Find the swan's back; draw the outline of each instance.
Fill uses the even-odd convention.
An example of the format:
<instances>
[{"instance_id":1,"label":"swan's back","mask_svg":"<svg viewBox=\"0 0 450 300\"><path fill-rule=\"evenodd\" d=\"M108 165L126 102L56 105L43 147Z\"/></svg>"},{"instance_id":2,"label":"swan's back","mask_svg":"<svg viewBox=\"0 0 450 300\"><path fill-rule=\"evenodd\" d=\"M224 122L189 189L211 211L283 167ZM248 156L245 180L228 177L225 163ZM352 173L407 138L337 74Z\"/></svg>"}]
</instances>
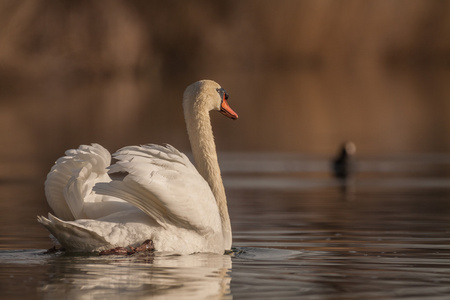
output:
<instances>
[{"instance_id":1,"label":"swan's back","mask_svg":"<svg viewBox=\"0 0 450 300\"><path fill-rule=\"evenodd\" d=\"M208 184L185 155L170 145L165 146L151 144L140 146L133 146L122 148L113 155L117 162L110 167L110 172L121 172L127 174L123 180L116 180L106 183L99 183L93 188L96 193L120 198L136 206L157 222L163 227L174 226L195 231L202 235L221 232L221 223L218 208L213 194Z\"/></svg>"}]
</instances>

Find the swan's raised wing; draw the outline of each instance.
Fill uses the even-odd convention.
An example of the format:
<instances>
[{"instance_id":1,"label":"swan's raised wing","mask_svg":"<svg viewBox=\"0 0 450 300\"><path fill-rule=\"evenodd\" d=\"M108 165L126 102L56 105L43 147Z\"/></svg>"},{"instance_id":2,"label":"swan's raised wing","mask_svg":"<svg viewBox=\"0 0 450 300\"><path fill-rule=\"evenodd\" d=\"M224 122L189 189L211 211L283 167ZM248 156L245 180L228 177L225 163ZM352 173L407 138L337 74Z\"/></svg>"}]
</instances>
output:
<instances>
[{"instance_id":1,"label":"swan's raised wing","mask_svg":"<svg viewBox=\"0 0 450 300\"><path fill-rule=\"evenodd\" d=\"M110 173L121 172L128 173L122 180L114 180L108 183L97 183L93 189L96 193L118 197L136 206L165 228L172 225L195 230L202 234L217 231L221 228L218 208L211 190L208 184L185 155L169 145L164 146L156 145L146 145L142 146L133 146L122 148L113 155L118 161L110 167Z\"/></svg>"},{"instance_id":2,"label":"swan's raised wing","mask_svg":"<svg viewBox=\"0 0 450 300\"><path fill-rule=\"evenodd\" d=\"M74 220L84 217L83 207L86 201L95 202L95 195L90 193L94 184L100 181L110 181L106 168L110 165L111 157L110 153L100 145L96 144L91 145L82 145L77 149L70 149L65 152L65 156L58 159L48 174L45 184L45 192L48 203L58 217L64 220Z\"/></svg>"}]
</instances>

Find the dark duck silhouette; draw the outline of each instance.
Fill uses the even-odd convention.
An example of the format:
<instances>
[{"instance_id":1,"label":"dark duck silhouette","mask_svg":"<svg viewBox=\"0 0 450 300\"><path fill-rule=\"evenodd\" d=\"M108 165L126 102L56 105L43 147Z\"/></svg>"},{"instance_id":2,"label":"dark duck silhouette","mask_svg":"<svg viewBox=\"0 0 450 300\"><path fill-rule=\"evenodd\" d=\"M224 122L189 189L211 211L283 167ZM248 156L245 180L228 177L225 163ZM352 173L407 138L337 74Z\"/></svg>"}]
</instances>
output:
<instances>
[{"instance_id":1,"label":"dark duck silhouette","mask_svg":"<svg viewBox=\"0 0 450 300\"><path fill-rule=\"evenodd\" d=\"M347 178L352 176L355 170L355 162L354 156L356 152L356 147L354 143L349 141L344 143L340 150L338 155L333 161L332 167L333 167L334 176L338 178Z\"/></svg>"}]
</instances>

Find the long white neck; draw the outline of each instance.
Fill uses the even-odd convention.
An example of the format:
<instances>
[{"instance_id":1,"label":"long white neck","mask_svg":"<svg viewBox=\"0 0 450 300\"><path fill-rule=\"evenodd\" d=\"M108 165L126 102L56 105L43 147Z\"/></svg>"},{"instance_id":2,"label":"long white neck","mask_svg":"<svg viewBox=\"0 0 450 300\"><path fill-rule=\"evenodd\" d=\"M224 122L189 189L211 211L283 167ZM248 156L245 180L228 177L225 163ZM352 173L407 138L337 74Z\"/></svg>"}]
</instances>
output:
<instances>
[{"instance_id":1,"label":"long white neck","mask_svg":"<svg viewBox=\"0 0 450 300\"><path fill-rule=\"evenodd\" d=\"M224 238L224 249L227 250L231 249L232 238L231 225L227 205L226 196L220 172L211 124L209 111L200 105L184 105L184 114L188 133L196 167L199 172L208 183L215 197L218 206L222 224L222 230Z\"/></svg>"}]
</instances>

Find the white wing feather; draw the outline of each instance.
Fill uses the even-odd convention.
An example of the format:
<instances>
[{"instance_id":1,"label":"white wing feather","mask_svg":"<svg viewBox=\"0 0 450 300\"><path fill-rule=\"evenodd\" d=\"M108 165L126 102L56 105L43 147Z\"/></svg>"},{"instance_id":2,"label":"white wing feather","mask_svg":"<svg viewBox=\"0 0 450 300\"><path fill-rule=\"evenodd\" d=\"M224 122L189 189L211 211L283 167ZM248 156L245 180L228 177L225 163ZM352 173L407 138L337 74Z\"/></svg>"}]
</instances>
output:
<instances>
[{"instance_id":1,"label":"white wing feather","mask_svg":"<svg viewBox=\"0 0 450 300\"><path fill-rule=\"evenodd\" d=\"M169 145L163 146L150 144L141 146L133 146L122 148L113 155L118 161L110 167L110 173L119 172L124 172L128 173L122 181L114 180L107 183L97 183L93 189L96 193L113 196L124 200L136 206L165 228L170 225L192 229L202 234L207 234L211 232L219 232L221 229L219 212L212 192L208 184L185 155Z\"/></svg>"},{"instance_id":2,"label":"white wing feather","mask_svg":"<svg viewBox=\"0 0 450 300\"><path fill-rule=\"evenodd\" d=\"M59 158L54 165L48 175L45 184L45 193L50 206L58 217L64 220L74 220L84 217L83 208L85 202L91 202L100 201L100 199L95 199L95 195L91 194L92 187L98 182L111 180L107 173L107 168L110 164L111 156L107 150L98 144L83 145L76 149L67 150L64 157Z\"/></svg>"}]
</instances>

